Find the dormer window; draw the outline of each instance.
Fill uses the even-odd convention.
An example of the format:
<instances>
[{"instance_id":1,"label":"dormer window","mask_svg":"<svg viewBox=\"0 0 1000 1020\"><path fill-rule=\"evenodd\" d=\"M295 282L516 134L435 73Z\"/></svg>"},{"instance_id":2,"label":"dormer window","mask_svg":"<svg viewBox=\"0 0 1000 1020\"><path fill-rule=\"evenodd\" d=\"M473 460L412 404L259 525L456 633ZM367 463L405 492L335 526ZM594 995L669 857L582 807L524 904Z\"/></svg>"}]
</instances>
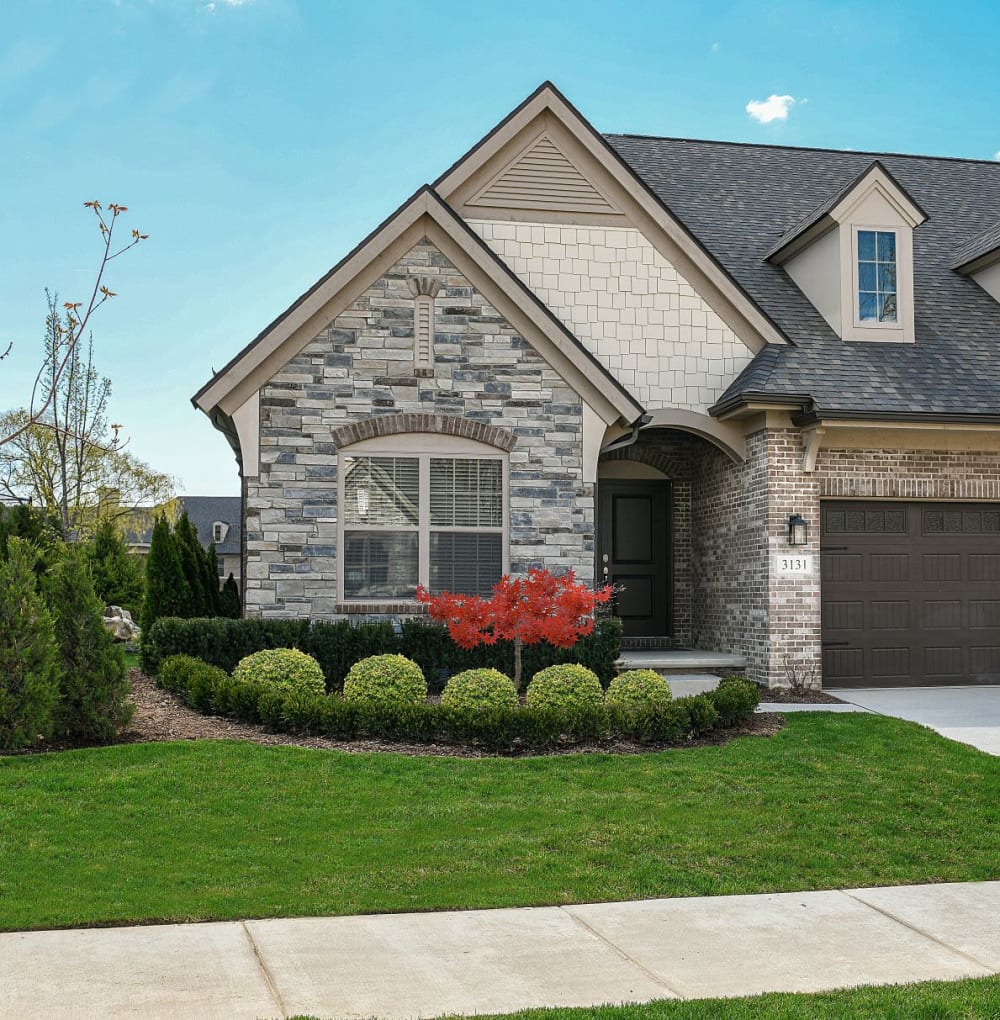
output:
<instances>
[{"instance_id":1,"label":"dormer window","mask_svg":"<svg viewBox=\"0 0 1000 1020\"><path fill-rule=\"evenodd\" d=\"M765 256L772 264L781 265L838 336L847 341L914 343L915 339L913 233L928 217L878 160L860 175L814 209L806 218L785 233Z\"/></svg>"},{"instance_id":2,"label":"dormer window","mask_svg":"<svg viewBox=\"0 0 1000 1020\"><path fill-rule=\"evenodd\" d=\"M897 293L896 231L857 229L857 246L858 320L863 323L896 323L898 314Z\"/></svg>"},{"instance_id":3,"label":"dormer window","mask_svg":"<svg viewBox=\"0 0 1000 1020\"><path fill-rule=\"evenodd\" d=\"M225 522L217 521L213 523L212 530L212 540L216 543L220 543L224 541L228 532L228 526Z\"/></svg>"}]
</instances>

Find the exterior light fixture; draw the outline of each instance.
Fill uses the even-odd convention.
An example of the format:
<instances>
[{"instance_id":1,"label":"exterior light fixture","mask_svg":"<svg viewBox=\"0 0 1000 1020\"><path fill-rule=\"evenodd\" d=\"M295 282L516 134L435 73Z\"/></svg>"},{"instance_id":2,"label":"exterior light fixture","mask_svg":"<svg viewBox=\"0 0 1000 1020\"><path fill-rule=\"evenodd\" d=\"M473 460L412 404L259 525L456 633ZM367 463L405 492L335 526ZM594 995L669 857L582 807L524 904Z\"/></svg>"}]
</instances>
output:
<instances>
[{"instance_id":1,"label":"exterior light fixture","mask_svg":"<svg viewBox=\"0 0 1000 1020\"><path fill-rule=\"evenodd\" d=\"M808 523L798 514L794 514L789 517L788 524L788 543L792 546L805 546L808 542Z\"/></svg>"}]
</instances>

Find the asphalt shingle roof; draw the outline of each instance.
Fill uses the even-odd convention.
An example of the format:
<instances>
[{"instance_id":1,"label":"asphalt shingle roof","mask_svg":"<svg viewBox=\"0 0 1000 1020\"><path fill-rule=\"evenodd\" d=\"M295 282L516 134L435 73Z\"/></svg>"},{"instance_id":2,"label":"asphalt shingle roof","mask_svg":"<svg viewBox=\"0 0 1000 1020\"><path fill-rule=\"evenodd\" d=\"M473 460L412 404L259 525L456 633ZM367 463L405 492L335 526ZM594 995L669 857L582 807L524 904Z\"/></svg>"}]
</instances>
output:
<instances>
[{"instance_id":1,"label":"asphalt shingle roof","mask_svg":"<svg viewBox=\"0 0 1000 1020\"><path fill-rule=\"evenodd\" d=\"M1000 163L889 154L834 151L609 134L607 141L783 331L793 345L765 347L719 401L744 393L812 397L820 411L854 413L1000 415L1000 305L973 280L953 271L962 248L988 242L991 227L1000 221ZM783 269L764 260L782 236L815 214L878 159L930 218L913 232L916 344L842 341Z\"/></svg>"}]
</instances>

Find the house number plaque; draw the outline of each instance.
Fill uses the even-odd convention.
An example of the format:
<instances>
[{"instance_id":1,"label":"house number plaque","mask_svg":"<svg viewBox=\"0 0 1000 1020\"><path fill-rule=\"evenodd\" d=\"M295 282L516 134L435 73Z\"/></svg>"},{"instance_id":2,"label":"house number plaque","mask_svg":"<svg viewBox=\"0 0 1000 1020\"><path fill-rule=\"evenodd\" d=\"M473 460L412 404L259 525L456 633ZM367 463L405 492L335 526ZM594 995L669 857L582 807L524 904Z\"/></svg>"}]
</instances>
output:
<instances>
[{"instance_id":1,"label":"house number plaque","mask_svg":"<svg viewBox=\"0 0 1000 1020\"><path fill-rule=\"evenodd\" d=\"M813 572L813 557L809 555L797 555L789 554L776 556L774 562L774 574L779 575L807 575Z\"/></svg>"}]
</instances>

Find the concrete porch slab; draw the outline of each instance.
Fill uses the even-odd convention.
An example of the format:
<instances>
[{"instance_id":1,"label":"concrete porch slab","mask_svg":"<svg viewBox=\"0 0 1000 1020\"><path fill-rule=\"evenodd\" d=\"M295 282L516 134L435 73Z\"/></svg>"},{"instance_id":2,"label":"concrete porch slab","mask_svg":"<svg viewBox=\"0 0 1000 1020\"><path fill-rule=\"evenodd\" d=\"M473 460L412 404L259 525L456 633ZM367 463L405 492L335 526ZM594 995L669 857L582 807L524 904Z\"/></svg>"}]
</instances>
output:
<instances>
[{"instance_id":1,"label":"concrete porch slab","mask_svg":"<svg viewBox=\"0 0 1000 1020\"><path fill-rule=\"evenodd\" d=\"M702 650L627 649L622 652L617 664L619 670L649 668L668 676L672 674L678 675L705 674L723 676L742 672L746 667L746 657L728 653Z\"/></svg>"}]
</instances>

